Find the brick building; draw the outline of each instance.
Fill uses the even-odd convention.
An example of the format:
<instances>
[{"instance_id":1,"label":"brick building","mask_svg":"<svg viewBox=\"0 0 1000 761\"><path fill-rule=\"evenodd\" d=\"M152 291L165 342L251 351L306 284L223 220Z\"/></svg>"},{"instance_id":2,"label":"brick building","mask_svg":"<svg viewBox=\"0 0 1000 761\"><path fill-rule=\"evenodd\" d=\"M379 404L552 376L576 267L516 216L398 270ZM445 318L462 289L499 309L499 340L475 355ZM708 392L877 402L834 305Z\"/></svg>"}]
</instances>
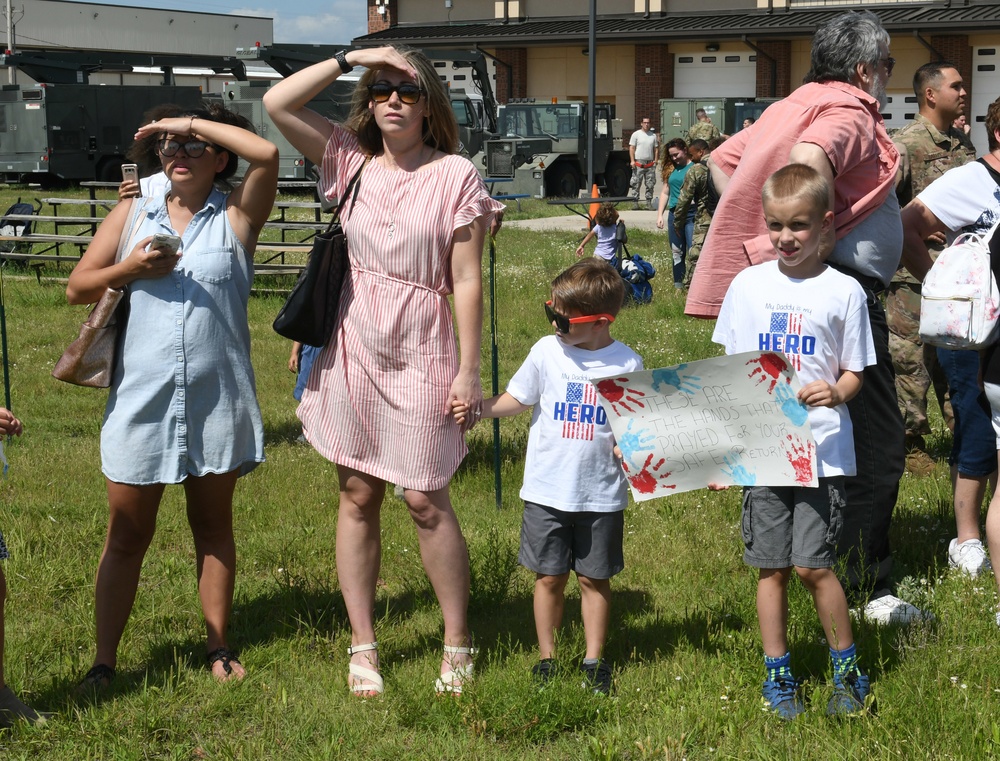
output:
<instances>
[{"instance_id":1,"label":"brick building","mask_svg":"<svg viewBox=\"0 0 1000 761\"><path fill-rule=\"evenodd\" d=\"M938 2L806 0L670 0L600 0L596 22L597 57L596 100L613 103L627 135L646 114L662 132L660 100L670 98L777 98L788 94L808 71L811 34L818 25L842 10L867 8L877 13L892 36L892 53L898 63L889 87L890 102L884 114L888 127L903 126L917 110L911 87L912 72L923 63L944 58L958 64L970 91L970 119L977 148L985 151L986 139L982 124L986 109L1000 94L1000 4L991 0L942 0ZM422 48L478 48L495 59L495 93L501 102L518 97L586 99L588 88L589 0L368 0L369 34L352 41L358 46L400 43ZM738 125L720 124L726 132Z\"/></svg>"}]
</instances>

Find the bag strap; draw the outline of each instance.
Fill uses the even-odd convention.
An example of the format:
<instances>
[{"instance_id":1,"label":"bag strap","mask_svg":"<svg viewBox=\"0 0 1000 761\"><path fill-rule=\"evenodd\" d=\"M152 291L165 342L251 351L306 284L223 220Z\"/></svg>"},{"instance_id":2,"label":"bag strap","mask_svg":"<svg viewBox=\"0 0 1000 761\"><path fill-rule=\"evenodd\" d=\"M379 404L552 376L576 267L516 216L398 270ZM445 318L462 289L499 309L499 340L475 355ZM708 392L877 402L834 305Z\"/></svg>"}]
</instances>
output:
<instances>
[{"instance_id":1,"label":"bag strap","mask_svg":"<svg viewBox=\"0 0 1000 761\"><path fill-rule=\"evenodd\" d=\"M356 199L360 185L360 178L364 169L371 159L371 156L366 156L364 161L351 178L344 193L341 197L327 230L328 233L339 221L341 211L344 207L345 202L349 195L352 208Z\"/></svg>"},{"instance_id":2,"label":"bag strap","mask_svg":"<svg viewBox=\"0 0 1000 761\"><path fill-rule=\"evenodd\" d=\"M135 199L130 199L131 203L127 222L123 227L118 246L115 262L118 263L130 253L129 243L130 243L135 230L140 211L144 205L144 199L140 199L140 203L136 203Z\"/></svg>"}]
</instances>

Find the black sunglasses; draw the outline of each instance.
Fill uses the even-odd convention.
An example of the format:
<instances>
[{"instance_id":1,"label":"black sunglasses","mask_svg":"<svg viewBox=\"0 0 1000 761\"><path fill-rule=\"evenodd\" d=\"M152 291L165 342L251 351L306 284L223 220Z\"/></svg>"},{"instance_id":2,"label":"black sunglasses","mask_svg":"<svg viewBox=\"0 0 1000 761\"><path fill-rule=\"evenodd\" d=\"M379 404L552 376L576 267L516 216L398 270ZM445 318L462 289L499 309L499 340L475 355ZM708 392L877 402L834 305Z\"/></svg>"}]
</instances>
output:
<instances>
[{"instance_id":1,"label":"black sunglasses","mask_svg":"<svg viewBox=\"0 0 1000 761\"><path fill-rule=\"evenodd\" d=\"M884 62L886 64L887 74L891 76L895 65L897 60L890 56L886 58L880 59L880 62Z\"/></svg>"},{"instance_id":2,"label":"black sunglasses","mask_svg":"<svg viewBox=\"0 0 1000 761\"><path fill-rule=\"evenodd\" d=\"M184 153L190 158L198 158L203 155L207 147L216 147L205 141L199 140L190 140L183 143L172 139L161 139L158 144L158 149L161 155L168 158L175 156L179 149L183 149Z\"/></svg>"},{"instance_id":3,"label":"black sunglasses","mask_svg":"<svg viewBox=\"0 0 1000 761\"><path fill-rule=\"evenodd\" d=\"M419 100L422 94L427 94L424 89L413 83L402 83L398 85L392 85L386 82L379 82L368 86L369 97L375 102L380 103L388 101L393 93L397 93L400 101L405 104L412 105L416 104Z\"/></svg>"},{"instance_id":4,"label":"black sunglasses","mask_svg":"<svg viewBox=\"0 0 1000 761\"><path fill-rule=\"evenodd\" d=\"M555 323L556 328L560 333L567 334L570 332L571 324L591 322L595 322L601 319L605 319L609 322L614 322L614 316L607 314L596 314L570 318L557 312L552 309L552 301L547 301L544 306L547 319L551 323Z\"/></svg>"}]
</instances>

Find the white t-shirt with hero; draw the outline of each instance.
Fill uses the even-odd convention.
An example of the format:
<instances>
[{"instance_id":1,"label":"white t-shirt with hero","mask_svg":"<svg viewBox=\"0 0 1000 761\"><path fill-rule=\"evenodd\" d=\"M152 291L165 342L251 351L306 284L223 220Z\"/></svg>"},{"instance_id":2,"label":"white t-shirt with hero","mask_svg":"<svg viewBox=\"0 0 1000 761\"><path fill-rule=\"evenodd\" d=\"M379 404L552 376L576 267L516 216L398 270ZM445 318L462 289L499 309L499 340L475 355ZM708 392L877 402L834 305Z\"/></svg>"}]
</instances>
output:
<instances>
[{"instance_id":1,"label":"white t-shirt with hero","mask_svg":"<svg viewBox=\"0 0 1000 761\"><path fill-rule=\"evenodd\" d=\"M795 370L802 387L816 379L835 383L843 370L859 371L877 363L864 291L854 279L829 267L815 277L803 279L790 278L779 270L777 260L745 268L731 283L721 308L712 340L724 347L727 354L755 351L772 351L784 355ZM840 475L855 475L857 471L851 420L846 403L833 407L808 407L808 417L817 448L818 476L825 477Z\"/></svg>"},{"instance_id":2,"label":"white t-shirt with hero","mask_svg":"<svg viewBox=\"0 0 1000 761\"><path fill-rule=\"evenodd\" d=\"M602 349L591 351L563 344L556 335L543 337L534 345L525 361L509 382L506 391L522 404L533 406L525 463L524 480L520 496L524 500L567 512L611 512L623 510L627 504L626 482L618 459L614 454L614 435L591 379L641 370L643 361L634 351L617 341Z\"/></svg>"}]
</instances>

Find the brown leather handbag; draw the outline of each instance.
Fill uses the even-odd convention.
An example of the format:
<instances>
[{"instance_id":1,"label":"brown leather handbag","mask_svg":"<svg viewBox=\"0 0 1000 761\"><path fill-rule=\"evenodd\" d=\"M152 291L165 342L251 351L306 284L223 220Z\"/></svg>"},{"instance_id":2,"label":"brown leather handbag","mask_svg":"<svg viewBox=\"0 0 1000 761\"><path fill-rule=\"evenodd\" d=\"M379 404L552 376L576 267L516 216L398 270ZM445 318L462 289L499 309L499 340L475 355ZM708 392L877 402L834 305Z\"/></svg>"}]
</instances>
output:
<instances>
[{"instance_id":1,"label":"brown leather handbag","mask_svg":"<svg viewBox=\"0 0 1000 761\"><path fill-rule=\"evenodd\" d=\"M78 336L68 347L57 362L51 374L58 380L77 385L96 388L106 388L110 386L116 361L118 340L127 318L127 302L125 289L107 289L82 325ZM120 238L116 261L120 261L130 251L125 247L131 239L141 203L133 203L129 219Z\"/></svg>"}]
</instances>

